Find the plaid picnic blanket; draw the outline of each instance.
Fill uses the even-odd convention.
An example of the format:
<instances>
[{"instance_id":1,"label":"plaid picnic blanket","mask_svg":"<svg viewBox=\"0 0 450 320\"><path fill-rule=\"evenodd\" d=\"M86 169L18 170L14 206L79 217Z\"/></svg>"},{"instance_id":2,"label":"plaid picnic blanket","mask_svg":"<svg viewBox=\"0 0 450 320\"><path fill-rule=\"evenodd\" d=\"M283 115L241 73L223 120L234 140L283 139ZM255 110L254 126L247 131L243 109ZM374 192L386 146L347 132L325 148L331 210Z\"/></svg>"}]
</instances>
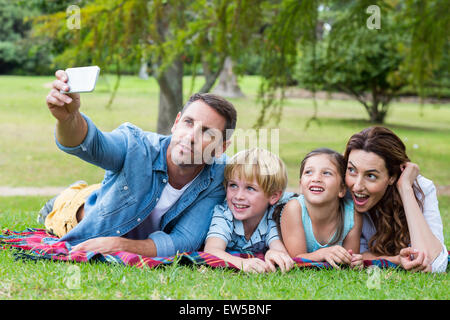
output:
<instances>
[{"instance_id":1,"label":"plaid picnic blanket","mask_svg":"<svg viewBox=\"0 0 450 320\"><path fill-rule=\"evenodd\" d=\"M170 265L176 262L177 264L205 265L215 268L217 267L239 269L237 267L215 256L205 252L200 251L180 253L174 256L168 257L149 257L127 252L117 252L113 254L103 254L96 252L86 252L82 251L70 252L71 247L69 243L65 242L58 242L58 237L47 233L45 229L29 228L24 231L18 232L7 230L3 230L0 236L0 248L4 250L13 248L16 249L13 253L16 259L35 260L48 260L82 262L92 262L96 261L124 265L135 266L139 268L148 267L153 268L162 265ZM317 262L306 259L294 258L297 267L324 269L333 268L328 262ZM378 260L364 260L364 267L375 266L382 268L397 267L397 265L385 259ZM231 254L246 258L256 257L264 259L264 255L260 253L255 254L238 252L230 252Z\"/></svg>"}]
</instances>

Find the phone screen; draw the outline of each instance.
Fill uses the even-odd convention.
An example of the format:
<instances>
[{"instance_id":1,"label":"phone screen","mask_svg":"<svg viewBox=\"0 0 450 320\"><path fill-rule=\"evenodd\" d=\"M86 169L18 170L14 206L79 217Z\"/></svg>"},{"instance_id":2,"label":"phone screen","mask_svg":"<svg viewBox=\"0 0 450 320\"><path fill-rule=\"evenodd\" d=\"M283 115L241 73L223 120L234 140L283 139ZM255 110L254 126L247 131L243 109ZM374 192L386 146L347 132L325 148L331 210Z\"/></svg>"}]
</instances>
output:
<instances>
[{"instance_id":1,"label":"phone screen","mask_svg":"<svg viewBox=\"0 0 450 320\"><path fill-rule=\"evenodd\" d=\"M63 92L61 93L73 93L92 92L95 88L99 73L100 69L98 66L89 66L87 67L69 68L65 70L68 77L68 81L67 83L69 87L69 91Z\"/></svg>"}]
</instances>

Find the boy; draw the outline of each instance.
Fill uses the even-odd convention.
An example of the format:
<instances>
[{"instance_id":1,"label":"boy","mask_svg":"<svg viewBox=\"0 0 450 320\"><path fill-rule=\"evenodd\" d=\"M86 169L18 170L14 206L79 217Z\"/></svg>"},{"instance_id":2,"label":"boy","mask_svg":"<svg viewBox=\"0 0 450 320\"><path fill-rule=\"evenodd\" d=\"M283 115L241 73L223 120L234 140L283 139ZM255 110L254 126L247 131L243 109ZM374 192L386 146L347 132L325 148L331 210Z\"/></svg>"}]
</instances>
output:
<instances>
[{"instance_id":1,"label":"boy","mask_svg":"<svg viewBox=\"0 0 450 320\"><path fill-rule=\"evenodd\" d=\"M276 225L272 219L273 205L279 201L287 184L287 175L284 163L274 154L264 149L255 148L242 151L233 156L227 164L224 173L224 185L226 189L226 199L223 204L216 205L213 211L213 216L205 245L204 251L212 254L230 263L244 271L261 273L267 271L276 271L275 264L284 272L289 270L295 265L278 236ZM234 256L225 251L238 251L265 252L265 261L258 258L245 259Z\"/></svg>"}]
</instances>

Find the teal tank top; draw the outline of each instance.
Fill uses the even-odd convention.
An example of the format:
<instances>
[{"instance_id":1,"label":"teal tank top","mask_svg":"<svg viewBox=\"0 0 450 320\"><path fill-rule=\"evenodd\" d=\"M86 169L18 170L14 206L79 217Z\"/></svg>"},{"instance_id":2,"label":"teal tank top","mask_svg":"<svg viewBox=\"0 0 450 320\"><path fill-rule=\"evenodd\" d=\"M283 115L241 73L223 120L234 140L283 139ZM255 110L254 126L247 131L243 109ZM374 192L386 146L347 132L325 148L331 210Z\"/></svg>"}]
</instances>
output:
<instances>
[{"instance_id":1,"label":"teal tank top","mask_svg":"<svg viewBox=\"0 0 450 320\"><path fill-rule=\"evenodd\" d=\"M302 221L306 239L307 251L308 253L316 251L316 250L330 246L329 243L322 245L317 241L314 235L311 220L308 212L306 206L304 197L305 196L301 195L295 198L300 203L302 210ZM345 198L344 201L344 224L343 233L341 239L335 245L342 245L345 238L354 225L354 205L352 200ZM329 241L332 241L335 235L334 233Z\"/></svg>"}]
</instances>

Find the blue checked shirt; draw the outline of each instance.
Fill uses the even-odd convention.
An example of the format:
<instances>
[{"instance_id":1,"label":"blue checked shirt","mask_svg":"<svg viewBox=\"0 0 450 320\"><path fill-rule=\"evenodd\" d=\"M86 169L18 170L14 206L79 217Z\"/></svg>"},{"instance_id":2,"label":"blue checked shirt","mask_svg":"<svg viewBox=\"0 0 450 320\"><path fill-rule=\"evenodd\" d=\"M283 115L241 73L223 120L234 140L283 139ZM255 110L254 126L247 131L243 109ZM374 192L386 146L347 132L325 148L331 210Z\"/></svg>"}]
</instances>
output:
<instances>
[{"instance_id":1,"label":"blue checked shirt","mask_svg":"<svg viewBox=\"0 0 450 320\"><path fill-rule=\"evenodd\" d=\"M226 251L239 251L243 252L248 251L254 253L267 251L271 242L279 239L277 228L275 222L272 218L273 206L268 208L256 229L251 236L249 240L245 239L244 229L242 221L234 219L233 215L225 200L222 204L216 205L213 210L213 215L207 238L212 237L216 237L224 240L227 244Z\"/></svg>"}]
</instances>

